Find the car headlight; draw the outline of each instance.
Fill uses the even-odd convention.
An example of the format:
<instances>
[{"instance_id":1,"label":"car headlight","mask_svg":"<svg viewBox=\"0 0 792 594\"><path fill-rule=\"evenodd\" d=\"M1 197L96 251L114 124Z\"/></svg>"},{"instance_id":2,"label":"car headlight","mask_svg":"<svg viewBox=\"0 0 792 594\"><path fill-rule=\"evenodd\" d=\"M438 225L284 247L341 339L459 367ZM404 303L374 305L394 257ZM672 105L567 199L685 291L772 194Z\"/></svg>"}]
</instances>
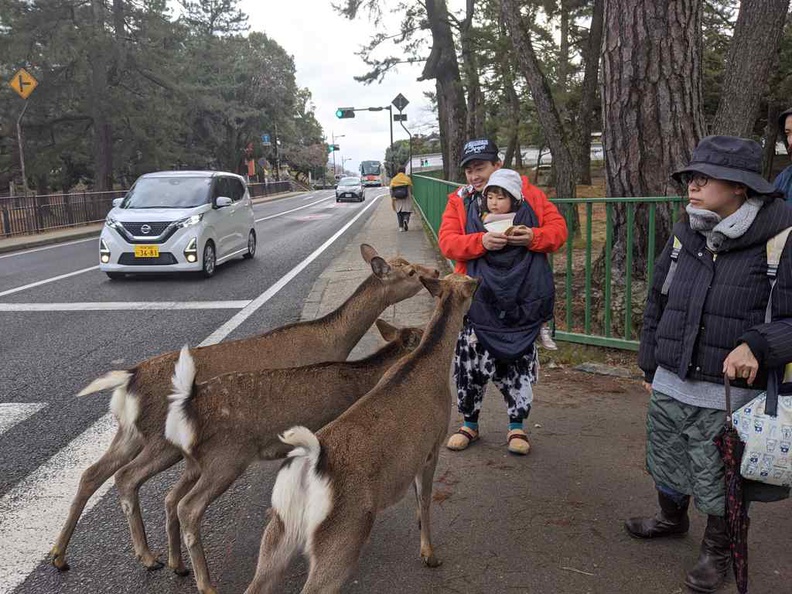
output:
<instances>
[{"instance_id":1,"label":"car headlight","mask_svg":"<svg viewBox=\"0 0 792 594\"><path fill-rule=\"evenodd\" d=\"M203 218L203 214L197 214L175 222L174 225L177 229L190 227L195 225L199 223Z\"/></svg>"},{"instance_id":2,"label":"car headlight","mask_svg":"<svg viewBox=\"0 0 792 594\"><path fill-rule=\"evenodd\" d=\"M105 222L106 226L111 227L109 228L119 229L121 226L120 222L119 222L112 217L113 216L108 215Z\"/></svg>"}]
</instances>

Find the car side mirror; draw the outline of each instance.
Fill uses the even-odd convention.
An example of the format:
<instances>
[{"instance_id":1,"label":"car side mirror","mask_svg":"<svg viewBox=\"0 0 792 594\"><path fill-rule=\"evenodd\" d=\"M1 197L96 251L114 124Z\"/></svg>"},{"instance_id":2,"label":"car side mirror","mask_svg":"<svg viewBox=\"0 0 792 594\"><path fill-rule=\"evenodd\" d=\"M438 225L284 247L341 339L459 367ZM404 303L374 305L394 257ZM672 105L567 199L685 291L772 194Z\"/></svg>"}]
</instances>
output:
<instances>
[{"instance_id":1,"label":"car side mirror","mask_svg":"<svg viewBox=\"0 0 792 594\"><path fill-rule=\"evenodd\" d=\"M117 198L112 200L112 205L115 209L115 207L119 207L123 201L123 198Z\"/></svg>"},{"instance_id":2,"label":"car side mirror","mask_svg":"<svg viewBox=\"0 0 792 594\"><path fill-rule=\"evenodd\" d=\"M215 207L217 208L221 208L229 206L233 203L232 199L228 197L223 196L219 196L215 201Z\"/></svg>"}]
</instances>

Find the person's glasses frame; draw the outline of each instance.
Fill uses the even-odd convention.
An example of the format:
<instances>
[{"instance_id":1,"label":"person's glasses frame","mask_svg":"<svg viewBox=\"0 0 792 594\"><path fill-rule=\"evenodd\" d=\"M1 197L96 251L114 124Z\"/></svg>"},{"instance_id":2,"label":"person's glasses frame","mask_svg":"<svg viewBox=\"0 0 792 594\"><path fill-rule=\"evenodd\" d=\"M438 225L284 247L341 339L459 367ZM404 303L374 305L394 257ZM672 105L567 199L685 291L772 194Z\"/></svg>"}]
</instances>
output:
<instances>
[{"instance_id":1,"label":"person's glasses frame","mask_svg":"<svg viewBox=\"0 0 792 594\"><path fill-rule=\"evenodd\" d=\"M684 186L688 186L692 184L699 188L706 186L709 181L711 177L705 174L696 172L687 172L680 175L680 180Z\"/></svg>"}]
</instances>

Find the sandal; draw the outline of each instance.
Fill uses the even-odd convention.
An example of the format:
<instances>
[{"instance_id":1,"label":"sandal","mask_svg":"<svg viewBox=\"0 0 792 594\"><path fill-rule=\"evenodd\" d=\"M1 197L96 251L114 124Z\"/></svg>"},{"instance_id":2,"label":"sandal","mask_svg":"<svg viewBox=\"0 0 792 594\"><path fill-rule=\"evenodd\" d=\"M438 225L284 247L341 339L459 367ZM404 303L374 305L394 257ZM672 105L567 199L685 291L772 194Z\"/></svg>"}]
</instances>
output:
<instances>
[{"instance_id":1,"label":"sandal","mask_svg":"<svg viewBox=\"0 0 792 594\"><path fill-rule=\"evenodd\" d=\"M508 450L510 452L519 455L526 455L531 451L531 446L526 433L521 429L513 429L507 434Z\"/></svg>"},{"instance_id":2,"label":"sandal","mask_svg":"<svg viewBox=\"0 0 792 594\"><path fill-rule=\"evenodd\" d=\"M464 425L450 437L446 445L447 448L454 451L460 451L465 449L472 443L479 439L479 432L469 428Z\"/></svg>"}]
</instances>

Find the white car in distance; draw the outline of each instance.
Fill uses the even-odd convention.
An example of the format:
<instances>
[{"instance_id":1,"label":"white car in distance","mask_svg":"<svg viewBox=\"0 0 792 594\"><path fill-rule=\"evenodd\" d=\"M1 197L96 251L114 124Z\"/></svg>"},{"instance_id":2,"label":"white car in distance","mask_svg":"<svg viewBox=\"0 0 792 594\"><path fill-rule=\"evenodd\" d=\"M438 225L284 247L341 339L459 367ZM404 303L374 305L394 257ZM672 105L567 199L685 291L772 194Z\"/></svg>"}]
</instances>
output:
<instances>
[{"instance_id":1,"label":"white car in distance","mask_svg":"<svg viewBox=\"0 0 792 594\"><path fill-rule=\"evenodd\" d=\"M130 273L197 271L208 277L213 276L218 265L234 257L253 258L256 250L255 222L251 199L244 178L231 173L208 171L166 171L141 175L123 199L114 200L100 237L100 269L111 279L121 278Z\"/></svg>"}]
</instances>

